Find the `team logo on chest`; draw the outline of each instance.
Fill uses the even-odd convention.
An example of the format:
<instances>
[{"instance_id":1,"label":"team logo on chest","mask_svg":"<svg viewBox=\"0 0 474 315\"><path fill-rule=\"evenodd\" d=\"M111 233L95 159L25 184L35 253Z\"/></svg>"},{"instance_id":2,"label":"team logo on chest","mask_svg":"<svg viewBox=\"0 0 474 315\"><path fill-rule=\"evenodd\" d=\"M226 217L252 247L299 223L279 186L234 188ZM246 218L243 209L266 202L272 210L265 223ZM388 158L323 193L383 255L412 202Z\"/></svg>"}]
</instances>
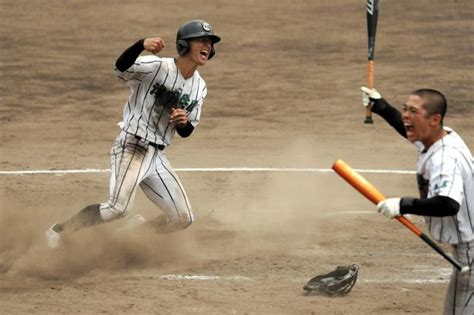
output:
<instances>
[{"instance_id":1,"label":"team logo on chest","mask_svg":"<svg viewBox=\"0 0 474 315\"><path fill-rule=\"evenodd\" d=\"M169 108L174 108L178 104L180 96L180 91L171 91L167 89L164 85L157 83L155 83L152 88L151 92L149 93L155 96L155 102L157 102L164 107Z\"/></svg>"},{"instance_id":2,"label":"team logo on chest","mask_svg":"<svg viewBox=\"0 0 474 315\"><path fill-rule=\"evenodd\" d=\"M182 90L170 91L163 85L156 82L151 89L150 94L154 95L156 99L156 102L164 107L169 108L179 108L184 109L188 112L191 112L198 103L195 99L191 101L189 94L182 94L181 96Z\"/></svg>"},{"instance_id":3,"label":"team logo on chest","mask_svg":"<svg viewBox=\"0 0 474 315\"><path fill-rule=\"evenodd\" d=\"M447 181L449 180L445 180L443 181L439 184L435 184L434 191L435 193L439 193L441 190L442 189L447 187L449 182Z\"/></svg>"},{"instance_id":4,"label":"team logo on chest","mask_svg":"<svg viewBox=\"0 0 474 315\"><path fill-rule=\"evenodd\" d=\"M190 99L190 95L188 94L184 94L180 97L179 104L179 108L182 108L189 112L191 112L197 104L197 101L193 100L192 102Z\"/></svg>"}]
</instances>

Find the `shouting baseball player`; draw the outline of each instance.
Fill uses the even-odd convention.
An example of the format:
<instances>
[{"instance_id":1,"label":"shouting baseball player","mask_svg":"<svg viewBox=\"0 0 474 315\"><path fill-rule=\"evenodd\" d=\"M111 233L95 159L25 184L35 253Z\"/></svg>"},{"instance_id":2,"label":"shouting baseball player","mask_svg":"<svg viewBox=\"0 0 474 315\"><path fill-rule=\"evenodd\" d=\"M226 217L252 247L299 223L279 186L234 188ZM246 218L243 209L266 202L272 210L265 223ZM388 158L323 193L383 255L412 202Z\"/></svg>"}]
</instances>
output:
<instances>
[{"instance_id":1,"label":"shouting baseball player","mask_svg":"<svg viewBox=\"0 0 474 315\"><path fill-rule=\"evenodd\" d=\"M63 223L56 223L46 233L49 247L54 248L60 246L62 234L124 217L132 206L137 188L141 187L147 197L165 212L154 220L165 231L173 231L186 228L193 222L193 212L186 193L165 154L165 150L170 145L176 131L181 137L188 137L199 123L204 99L207 93L207 86L197 70L199 66L204 66L216 53L214 45L221 40L216 36L210 24L202 20L191 20L182 25L177 32L176 45L178 56L174 58L167 58L150 55L138 56L145 50L153 54L159 53L165 45L162 37L141 39L124 51L115 64L118 77L131 87L131 93L124 106L121 130L111 149L111 169L109 199L104 203L89 205Z\"/></svg>"},{"instance_id":2,"label":"shouting baseball player","mask_svg":"<svg viewBox=\"0 0 474 315\"><path fill-rule=\"evenodd\" d=\"M452 245L455 258L463 265L472 268L466 273L460 273L455 267L451 278L445 302L444 314L474 314L474 271L472 271L474 256L474 173L473 158L469 149L460 136L453 129L443 126L443 121L447 108L447 102L443 94L435 90L429 89L422 89L414 91L402 107L402 113L393 107L383 98L377 90L362 87L364 105L368 106L372 102L372 111L384 118L397 132L415 144L419 150L419 156L417 166L417 176L420 198L405 197L399 198L389 198L376 205L379 212L390 218L406 214L423 215L432 237L438 241Z\"/></svg>"}]
</instances>

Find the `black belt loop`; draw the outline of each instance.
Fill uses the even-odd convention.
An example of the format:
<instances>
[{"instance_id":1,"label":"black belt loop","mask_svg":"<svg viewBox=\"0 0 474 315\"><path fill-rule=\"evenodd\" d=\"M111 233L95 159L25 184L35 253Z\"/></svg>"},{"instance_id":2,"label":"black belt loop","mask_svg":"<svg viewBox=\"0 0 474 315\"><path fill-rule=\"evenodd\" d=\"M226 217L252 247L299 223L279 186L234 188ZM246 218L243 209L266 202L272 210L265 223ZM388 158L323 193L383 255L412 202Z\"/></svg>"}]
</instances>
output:
<instances>
[{"instance_id":1,"label":"black belt loop","mask_svg":"<svg viewBox=\"0 0 474 315\"><path fill-rule=\"evenodd\" d=\"M163 151L165 149L165 145L159 144L151 143L149 144L155 146L155 148L161 151Z\"/></svg>"},{"instance_id":2,"label":"black belt loop","mask_svg":"<svg viewBox=\"0 0 474 315\"><path fill-rule=\"evenodd\" d=\"M165 145L159 144L158 144L151 142L145 140L137 135L135 135L135 139L139 140L137 141L142 141L147 143L151 146L158 150L163 151L165 149Z\"/></svg>"}]
</instances>

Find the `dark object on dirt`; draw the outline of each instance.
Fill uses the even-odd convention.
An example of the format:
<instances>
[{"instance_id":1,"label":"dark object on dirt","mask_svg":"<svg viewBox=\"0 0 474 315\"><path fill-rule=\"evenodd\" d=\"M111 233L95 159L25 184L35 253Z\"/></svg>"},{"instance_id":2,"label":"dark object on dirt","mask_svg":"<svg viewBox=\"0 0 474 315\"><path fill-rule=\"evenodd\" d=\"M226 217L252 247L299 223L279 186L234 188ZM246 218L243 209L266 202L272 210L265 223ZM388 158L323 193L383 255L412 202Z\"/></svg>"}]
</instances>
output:
<instances>
[{"instance_id":1,"label":"dark object on dirt","mask_svg":"<svg viewBox=\"0 0 474 315\"><path fill-rule=\"evenodd\" d=\"M333 295L344 295L349 293L357 281L358 273L360 266L356 264L353 264L349 266L338 266L335 271L323 275L319 275L311 279L303 288L307 294L322 293L332 296Z\"/></svg>"}]
</instances>

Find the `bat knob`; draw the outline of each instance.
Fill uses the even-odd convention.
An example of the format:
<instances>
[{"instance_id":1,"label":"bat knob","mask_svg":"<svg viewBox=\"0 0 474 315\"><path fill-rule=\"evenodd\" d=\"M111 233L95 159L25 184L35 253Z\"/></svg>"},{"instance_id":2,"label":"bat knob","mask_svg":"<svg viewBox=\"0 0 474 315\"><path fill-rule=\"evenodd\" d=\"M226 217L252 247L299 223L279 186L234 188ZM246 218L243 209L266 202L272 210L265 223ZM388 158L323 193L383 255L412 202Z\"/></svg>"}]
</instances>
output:
<instances>
[{"instance_id":1,"label":"bat knob","mask_svg":"<svg viewBox=\"0 0 474 315\"><path fill-rule=\"evenodd\" d=\"M365 120L364 121L365 124L373 124L373 120L371 116L366 116Z\"/></svg>"}]
</instances>

